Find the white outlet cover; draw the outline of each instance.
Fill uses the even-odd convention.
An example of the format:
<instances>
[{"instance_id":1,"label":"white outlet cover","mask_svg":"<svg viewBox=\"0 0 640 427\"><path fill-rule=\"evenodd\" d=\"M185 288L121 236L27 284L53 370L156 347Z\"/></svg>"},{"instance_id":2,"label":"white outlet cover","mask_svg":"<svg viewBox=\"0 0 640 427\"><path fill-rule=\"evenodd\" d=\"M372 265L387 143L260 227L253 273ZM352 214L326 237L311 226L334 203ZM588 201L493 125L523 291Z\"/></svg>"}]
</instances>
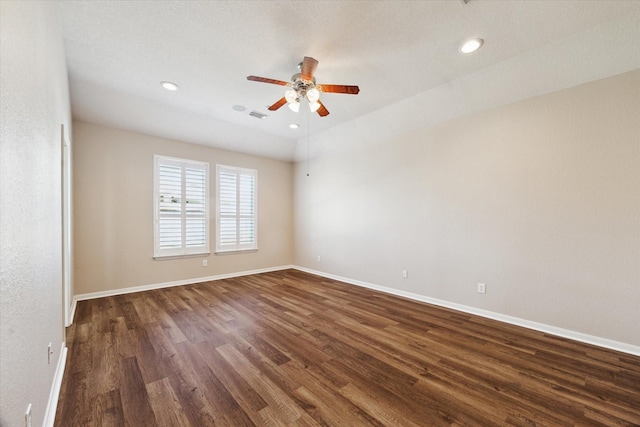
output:
<instances>
[{"instance_id":1,"label":"white outlet cover","mask_svg":"<svg viewBox=\"0 0 640 427\"><path fill-rule=\"evenodd\" d=\"M486 293L486 287L484 283L478 283L477 285L477 289L478 293L482 293L482 294Z\"/></svg>"}]
</instances>

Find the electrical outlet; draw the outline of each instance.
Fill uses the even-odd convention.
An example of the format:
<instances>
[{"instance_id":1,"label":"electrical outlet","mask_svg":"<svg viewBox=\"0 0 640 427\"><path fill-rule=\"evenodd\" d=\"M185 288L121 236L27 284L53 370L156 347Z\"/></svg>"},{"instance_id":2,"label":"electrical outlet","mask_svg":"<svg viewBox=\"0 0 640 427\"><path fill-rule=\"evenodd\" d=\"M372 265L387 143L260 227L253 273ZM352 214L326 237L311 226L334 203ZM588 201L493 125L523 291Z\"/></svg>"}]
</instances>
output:
<instances>
[{"instance_id":1,"label":"electrical outlet","mask_svg":"<svg viewBox=\"0 0 640 427\"><path fill-rule=\"evenodd\" d=\"M321 257L319 254L317 257L317 262L321 262Z\"/></svg>"},{"instance_id":2,"label":"electrical outlet","mask_svg":"<svg viewBox=\"0 0 640 427\"><path fill-rule=\"evenodd\" d=\"M406 270L402 270L401 273L402 278L408 278L408 271Z\"/></svg>"},{"instance_id":3,"label":"electrical outlet","mask_svg":"<svg viewBox=\"0 0 640 427\"><path fill-rule=\"evenodd\" d=\"M208 260L204 259L203 261L202 259L202 266L205 267L208 265Z\"/></svg>"},{"instance_id":4,"label":"electrical outlet","mask_svg":"<svg viewBox=\"0 0 640 427\"><path fill-rule=\"evenodd\" d=\"M52 343L49 343L48 346L47 352L48 364L51 364L51 357L53 353L52 348Z\"/></svg>"},{"instance_id":5,"label":"electrical outlet","mask_svg":"<svg viewBox=\"0 0 640 427\"><path fill-rule=\"evenodd\" d=\"M25 412L25 427L32 427L32 406L33 405L29 404Z\"/></svg>"},{"instance_id":6,"label":"electrical outlet","mask_svg":"<svg viewBox=\"0 0 640 427\"><path fill-rule=\"evenodd\" d=\"M477 292L482 294L486 293L486 287L485 283L478 283L477 286Z\"/></svg>"}]
</instances>

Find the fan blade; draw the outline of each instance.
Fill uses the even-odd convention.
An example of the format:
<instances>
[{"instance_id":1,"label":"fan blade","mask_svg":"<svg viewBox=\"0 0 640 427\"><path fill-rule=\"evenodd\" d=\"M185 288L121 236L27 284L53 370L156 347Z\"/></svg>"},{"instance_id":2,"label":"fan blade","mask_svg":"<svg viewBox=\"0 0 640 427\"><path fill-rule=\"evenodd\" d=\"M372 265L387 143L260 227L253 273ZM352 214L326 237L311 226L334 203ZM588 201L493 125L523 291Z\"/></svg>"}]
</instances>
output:
<instances>
[{"instance_id":1,"label":"fan blade","mask_svg":"<svg viewBox=\"0 0 640 427\"><path fill-rule=\"evenodd\" d=\"M357 95L359 92L359 86L339 85L323 84L318 86L322 92L331 93L340 93Z\"/></svg>"},{"instance_id":2,"label":"fan blade","mask_svg":"<svg viewBox=\"0 0 640 427\"><path fill-rule=\"evenodd\" d=\"M318 61L313 58L305 56L302 64L301 71L301 79L308 81L313 81L313 77L318 64Z\"/></svg>"},{"instance_id":3,"label":"fan blade","mask_svg":"<svg viewBox=\"0 0 640 427\"><path fill-rule=\"evenodd\" d=\"M275 84L279 85L284 86L288 85L289 83L284 81L267 78L255 76L252 75L247 77L247 80L266 83Z\"/></svg>"},{"instance_id":4,"label":"fan blade","mask_svg":"<svg viewBox=\"0 0 640 427\"><path fill-rule=\"evenodd\" d=\"M277 101L272 105L269 108L268 106L268 110L272 111L276 111L277 110L281 107L287 103L285 96Z\"/></svg>"},{"instance_id":5,"label":"fan blade","mask_svg":"<svg viewBox=\"0 0 640 427\"><path fill-rule=\"evenodd\" d=\"M330 114L326 107L321 103L323 102L319 101L317 102L321 105L320 106L317 111L318 114L322 117L324 117Z\"/></svg>"}]
</instances>

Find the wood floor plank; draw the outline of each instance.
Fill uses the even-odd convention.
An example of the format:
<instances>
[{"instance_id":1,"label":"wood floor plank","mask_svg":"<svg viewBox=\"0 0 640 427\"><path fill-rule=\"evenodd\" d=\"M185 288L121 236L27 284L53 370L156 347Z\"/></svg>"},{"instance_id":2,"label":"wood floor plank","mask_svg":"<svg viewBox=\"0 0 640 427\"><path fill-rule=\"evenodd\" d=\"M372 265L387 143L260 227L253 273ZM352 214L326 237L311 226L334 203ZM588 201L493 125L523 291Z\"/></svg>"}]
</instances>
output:
<instances>
[{"instance_id":1,"label":"wood floor plank","mask_svg":"<svg viewBox=\"0 0 640 427\"><path fill-rule=\"evenodd\" d=\"M122 387L120 394L125 422L127 426L153 426L157 425L154 412L151 407L143 378L136 357L136 356L123 359Z\"/></svg>"},{"instance_id":2,"label":"wood floor plank","mask_svg":"<svg viewBox=\"0 0 640 427\"><path fill-rule=\"evenodd\" d=\"M381 405L377 396L366 390L358 387L351 382L341 389L340 393L373 417L378 420L384 425L393 426L399 425L417 427L422 425L412 421L407 417L408 413L399 412L396 408L389 404Z\"/></svg>"},{"instance_id":3,"label":"wood floor plank","mask_svg":"<svg viewBox=\"0 0 640 427\"><path fill-rule=\"evenodd\" d=\"M134 329L142 323L133 303L134 299L134 296L127 297L127 295L121 295L114 298L119 304L128 329Z\"/></svg>"},{"instance_id":4,"label":"wood floor plank","mask_svg":"<svg viewBox=\"0 0 640 427\"><path fill-rule=\"evenodd\" d=\"M187 359L189 354L185 352L176 352L173 354L166 353L162 360L164 370L185 414L190 421L191 425L214 425L218 419L222 418L220 413L214 409L220 402L211 394L211 383L205 380L210 379L206 376L202 378L198 375L197 369ZM170 348L170 344L167 337L162 338L158 335L158 339L164 341L163 345Z\"/></svg>"},{"instance_id":5,"label":"wood floor plank","mask_svg":"<svg viewBox=\"0 0 640 427\"><path fill-rule=\"evenodd\" d=\"M92 418L92 425L99 426L115 426L117 425L124 426L126 423L122 407L121 397L119 391L120 390L114 390L101 394L93 401Z\"/></svg>"},{"instance_id":6,"label":"wood floor plank","mask_svg":"<svg viewBox=\"0 0 640 427\"><path fill-rule=\"evenodd\" d=\"M78 425L92 425L93 411L86 408L95 397L87 394L87 372L76 372L66 371L64 378L65 387L73 392L61 394L58 405L56 418L62 420L62 422L56 421L57 425L63 426L70 425L74 426Z\"/></svg>"},{"instance_id":7,"label":"wood floor plank","mask_svg":"<svg viewBox=\"0 0 640 427\"><path fill-rule=\"evenodd\" d=\"M92 353L93 357L89 376L92 380L88 383L89 387L89 393L92 395L102 395L119 388L119 384L122 377L121 368L120 364L122 359L118 356L116 348L114 344L114 338L112 333L108 331L98 334L99 339L96 340L97 346Z\"/></svg>"},{"instance_id":8,"label":"wood floor plank","mask_svg":"<svg viewBox=\"0 0 640 427\"><path fill-rule=\"evenodd\" d=\"M190 425L190 422L186 415L182 406L176 394L171 385L170 381L166 377L162 379L146 384L147 394L154 414L159 425L168 426L183 426Z\"/></svg>"},{"instance_id":9,"label":"wood floor plank","mask_svg":"<svg viewBox=\"0 0 640 427\"><path fill-rule=\"evenodd\" d=\"M153 345L146 328L140 323L135 329L129 330L130 340L135 343L135 357L138 364L139 370L143 378L145 383L153 382L168 376L162 361L162 355L157 353Z\"/></svg>"},{"instance_id":10,"label":"wood floor plank","mask_svg":"<svg viewBox=\"0 0 640 427\"><path fill-rule=\"evenodd\" d=\"M229 391L221 380L214 373L195 347L200 346L196 343L185 343L184 346L190 346L193 348L180 354L184 362L192 371L199 384L199 388L202 392L207 404L211 409L216 424L220 423L224 424L221 420L228 416L234 419L236 423L244 425L251 425L252 423L238 402Z\"/></svg>"},{"instance_id":11,"label":"wood floor plank","mask_svg":"<svg viewBox=\"0 0 640 427\"><path fill-rule=\"evenodd\" d=\"M295 394L302 400L312 409L307 411L315 420L324 425L336 426L343 425L355 426L368 425L383 425L383 424L367 414L349 400L344 397L316 384L311 391L307 385L295 390Z\"/></svg>"},{"instance_id":12,"label":"wood floor plank","mask_svg":"<svg viewBox=\"0 0 640 427\"><path fill-rule=\"evenodd\" d=\"M78 302L74 324L68 329L68 355L55 422L55 426L180 426L445 426L640 426L640 357L618 352L460 312L378 292L294 270L286 270Z\"/></svg>"},{"instance_id":13,"label":"wood floor plank","mask_svg":"<svg viewBox=\"0 0 640 427\"><path fill-rule=\"evenodd\" d=\"M225 345L217 348L217 350L222 356L267 403L268 412L277 415L280 420L289 425L301 422L298 420L308 418L308 416L300 407L296 405L295 401L267 377L261 374L259 370L234 347L229 345Z\"/></svg>"},{"instance_id":14,"label":"wood floor plank","mask_svg":"<svg viewBox=\"0 0 640 427\"><path fill-rule=\"evenodd\" d=\"M216 377L220 379L239 405L254 423L259 418L257 414L262 409L269 405L260 394L250 386L250 384L238 373L233 368L216 350L208 341L199 345L199 353L205 360L207 364Z\"/></svg>"}]
</instances>

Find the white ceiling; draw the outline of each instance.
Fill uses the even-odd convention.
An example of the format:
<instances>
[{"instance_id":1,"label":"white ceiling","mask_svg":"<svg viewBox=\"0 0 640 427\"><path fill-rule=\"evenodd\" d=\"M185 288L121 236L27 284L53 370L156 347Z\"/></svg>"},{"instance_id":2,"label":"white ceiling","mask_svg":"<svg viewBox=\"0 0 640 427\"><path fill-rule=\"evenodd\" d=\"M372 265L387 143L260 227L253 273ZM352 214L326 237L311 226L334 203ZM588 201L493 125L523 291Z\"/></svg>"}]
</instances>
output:
<instances>
[{"instance_id":1,"label":"white ceiling","mask_svg":"<svg viewBox=\"0 0 640 427\"><path fill-rule=\"evenodd\" d=\"M588 35L600 27L615 28L616 22L628 22L623 31L607 42L613 50L618 39L634 40L633 47L640 38L640 0L612 1L518 1L472 0L466 5L460 0L435 1L58 1L70 78L73 118L153 135L284 160L293 160L297 141L342 124L443 85L453 84L477 73L505 73L507 65L514 64L518 86L533 88L526 95L535 95L537 91L554 89L544 85L548 76L535 67L515 69L523 63L513 60L555 46L562 50L562 40L571 39L586 59L593 40L575 38L582 33ZM246 81L248 74L288 81L305 55L319 60L316 76L318 83L360 85L360 95L323 94L321 99L332 114L324 118L301 111L297 114L284 107L273 113L266 108L284 95L282 86ZM598 66L598 58L575 65L559 64L558 73L589 76L587 68ZM462 40L481 36L486 44L474 54L462 55L457 51ZM179 84L180 91L168 92L158 84L165 79ZM557 60L557 55L537 55L538 63ZM247 115L252 109L270 116L262 120ZM245 113L232 110L234 104L247 107ZM290 130L289 123L300 123L300 129Z\"/></svg>"}]
</instances>

